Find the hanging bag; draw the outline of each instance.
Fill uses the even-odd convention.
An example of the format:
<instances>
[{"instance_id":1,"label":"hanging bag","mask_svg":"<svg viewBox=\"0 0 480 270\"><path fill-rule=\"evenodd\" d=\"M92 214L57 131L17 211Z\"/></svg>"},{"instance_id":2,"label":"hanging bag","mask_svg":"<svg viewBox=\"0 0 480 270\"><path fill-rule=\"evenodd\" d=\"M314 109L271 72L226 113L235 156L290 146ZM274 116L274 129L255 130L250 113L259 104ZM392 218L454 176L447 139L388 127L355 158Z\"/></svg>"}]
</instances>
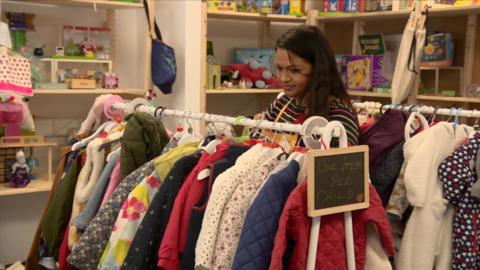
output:
<instances>
[{"instance_id":1,"label":"hanging bag","mask_svg":"<svg viewBox=\"0 0 480 270\"><path fill-rule=\"evenodd\" d=\"M151 64L151 74L154 85L158 87L163 94L172 94L172 86L176 79L176 68L175 53L174 49L163 42L161 33L156 21L153 17L154 27L154 33L152 33L149 12L148 1L144 0L144 6L147 18L148 25L150 34L152 39Z\"/></svg>"}]
</instances>

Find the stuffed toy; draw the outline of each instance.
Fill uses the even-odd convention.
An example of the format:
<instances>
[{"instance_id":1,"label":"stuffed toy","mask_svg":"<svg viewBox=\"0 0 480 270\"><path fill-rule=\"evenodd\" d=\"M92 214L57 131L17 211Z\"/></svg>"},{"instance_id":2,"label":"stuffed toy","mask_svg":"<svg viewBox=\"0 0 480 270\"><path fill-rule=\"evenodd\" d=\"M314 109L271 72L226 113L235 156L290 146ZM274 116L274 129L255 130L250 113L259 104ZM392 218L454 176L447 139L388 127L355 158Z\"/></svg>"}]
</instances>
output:
<instances>
[{"instance_id":1,"label":"stuffed toy","mask_svg":"<svg viewBox=\"0 0 480 270\"><path fill-rule=\"evenodd\" d=\"M244 64L233 64L228 67L228 73L232 75L232 80L239 80L241 79L245 81L245 88L251 88L255 87L260 89L271 88L278 88L279 84L275 76L266 68L262 66L255 60L252 60Z\"/></svg>"}]
</instances>

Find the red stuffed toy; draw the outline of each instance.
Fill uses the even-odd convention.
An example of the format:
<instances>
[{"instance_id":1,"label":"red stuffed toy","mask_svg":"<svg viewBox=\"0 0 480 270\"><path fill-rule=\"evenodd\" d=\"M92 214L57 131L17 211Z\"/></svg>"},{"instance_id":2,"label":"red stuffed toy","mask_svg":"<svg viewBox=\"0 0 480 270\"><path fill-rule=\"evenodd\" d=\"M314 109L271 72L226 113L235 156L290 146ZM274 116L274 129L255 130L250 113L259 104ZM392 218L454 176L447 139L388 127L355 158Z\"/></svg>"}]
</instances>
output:
<instances>
[{"instance_id":1,"label":"red stuffed toy","mask_svg":"<svg viewBox=\"0 0 480 270\"><path fill-rule=\"evenodd\" d=\"M244 64L233 64L229 66L227 70L229 74L233 74L232 77L234 79L244 79L246 88L250 88L255 87L260 89L269 88L279 88L279 84L277 79L268 69L264 67L259 65L256 61L253 60Z\"/></svg>"}]
</instances>

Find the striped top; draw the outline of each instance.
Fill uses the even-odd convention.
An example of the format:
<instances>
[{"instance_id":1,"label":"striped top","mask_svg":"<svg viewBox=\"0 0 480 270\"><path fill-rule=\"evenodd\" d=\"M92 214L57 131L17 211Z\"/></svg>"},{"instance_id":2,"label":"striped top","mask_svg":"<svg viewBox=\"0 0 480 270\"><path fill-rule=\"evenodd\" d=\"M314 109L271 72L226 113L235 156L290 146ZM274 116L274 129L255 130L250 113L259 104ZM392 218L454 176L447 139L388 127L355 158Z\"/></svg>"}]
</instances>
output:
<instances>
[{"instance_id":1,"label":"striped top","mask_svg":"<svg viewBox=\"0 0 480 270\"><path fill-rule=\"evenodd\" d=\"M275 100L265 112L265 120L272 121L276 121L279 114L287 103L288 105L284 112L280 116L277 122L297 124L302 124L306 118L305 112L307 108L294 103L289 101L292 99L284 95ZM346 130L349 145L353 146L359 144L359 128L357 116L347 105L337 100L333 100L329 106L328 121L338 121L343 124Z\"/></svg>"},{"instance_id":2,"label":"striped top","mask_svg":"<svg viewBox=\"0 0 480 270\"><path fill-rule=\"evenodd\" d=\"M303 123L306 118L305 114L306 108L302 106L298 105L290 98L285 95L283 95L270 104L270 107L266 110L265 115L265 120L278 122L282 123L286 123L299 124ZM282 114L281 114L279 119L277 120L278 116L283 109L288 103L288 106Z\"/></svg>"},{"instance_id":3,"label":"striped top","mask_svg":"<svg viewBox=\"0 0 480 270\"><path fill-rule=\"evenodd\" d=\"M360 136L358 121L356 113L351 110L346 104L337 100L333 100L329 106L328 121L338 121L343 124L346 130L348 142L351 146L359 145L359 134Z\"/></svg>"}]
</instances>

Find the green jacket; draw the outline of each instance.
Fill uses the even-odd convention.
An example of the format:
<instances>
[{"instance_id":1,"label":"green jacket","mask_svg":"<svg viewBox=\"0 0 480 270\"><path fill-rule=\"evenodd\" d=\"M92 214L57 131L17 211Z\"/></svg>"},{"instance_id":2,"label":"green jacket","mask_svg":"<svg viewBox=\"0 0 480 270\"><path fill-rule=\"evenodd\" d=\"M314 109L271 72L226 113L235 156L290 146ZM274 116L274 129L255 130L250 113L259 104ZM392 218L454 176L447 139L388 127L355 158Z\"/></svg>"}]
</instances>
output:
<instances>
[{"instance_id":1,"label":"green jacket","mask_svg":"<svg viewBox=\"0 0 480 270\"><path fill-rule=\"evenodd\" d=\"M142 165L154 158L160 155L163 148L168 142L169 138L163 124L152 116L146 113L137 112L129 115L124 119L128 122L122 138L121 149L121 174L123 178Z\"/></svg>"},{"instance_id":2,"label":"green jacket","mask_svg":"<svg viewBox=\"0 0 480 270\"><path fill-rule=\"evenodd\" d=\"M76 184L81 168L82 153L78 153L68 169L66 170L56 188L51 201L45 213L44 219L41 224L41 238L45 244L46 254L43 252L42 257L52 257L57 258L57 253L63 239L66 228L68 224L72 208Z\"/></svg>"}]
</instances>

